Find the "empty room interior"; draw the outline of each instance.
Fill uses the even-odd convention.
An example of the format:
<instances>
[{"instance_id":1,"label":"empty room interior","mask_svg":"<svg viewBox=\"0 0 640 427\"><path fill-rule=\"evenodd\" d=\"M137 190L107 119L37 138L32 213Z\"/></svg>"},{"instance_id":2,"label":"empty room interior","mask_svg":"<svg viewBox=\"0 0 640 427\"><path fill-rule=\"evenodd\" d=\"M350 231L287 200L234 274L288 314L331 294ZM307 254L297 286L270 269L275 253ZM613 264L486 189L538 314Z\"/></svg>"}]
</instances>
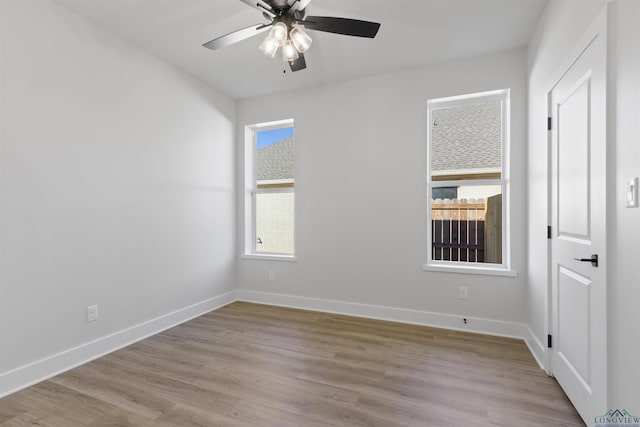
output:
<instances>
[{"instance_id":1,"label":"empty room interior","mask_svg":"<svg viewBox=\"0 0 640 427\"><path fill-rule=\"evenodd\" d=\"M581 426L640 426L640 207L640 0L0 0L0 426Z\"/></svg>"}]
</instances>

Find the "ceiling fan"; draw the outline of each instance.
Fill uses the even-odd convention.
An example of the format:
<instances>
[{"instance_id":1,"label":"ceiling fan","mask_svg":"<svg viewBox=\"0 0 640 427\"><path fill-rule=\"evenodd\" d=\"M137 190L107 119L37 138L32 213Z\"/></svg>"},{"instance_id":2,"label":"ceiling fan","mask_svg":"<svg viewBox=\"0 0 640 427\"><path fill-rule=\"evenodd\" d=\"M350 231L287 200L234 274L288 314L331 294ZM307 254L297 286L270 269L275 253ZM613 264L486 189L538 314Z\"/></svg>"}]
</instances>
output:
<instances>
[{"instance_id":1,"label":"ceiling fan","mask_svg":"<svg viewBox=\"0 0 640 427\"><path fill-rule=\"evenodd\" d=\"M359 37L374 38L380 27L379 23L346 18L319 16L306 16L306 8L312 0L239 0L260 11L269 23L256 25L235 31L207 42L203 46L212 50L216 50L244 40L269 30L268 35L261 44L259 48L266 55L274 58L279 48L282 48L283 61L288 62L293 72L305 69L306 65L304 54L311 45L312 39L303 29L319 31Z\"/></svg>"}]
</instances>

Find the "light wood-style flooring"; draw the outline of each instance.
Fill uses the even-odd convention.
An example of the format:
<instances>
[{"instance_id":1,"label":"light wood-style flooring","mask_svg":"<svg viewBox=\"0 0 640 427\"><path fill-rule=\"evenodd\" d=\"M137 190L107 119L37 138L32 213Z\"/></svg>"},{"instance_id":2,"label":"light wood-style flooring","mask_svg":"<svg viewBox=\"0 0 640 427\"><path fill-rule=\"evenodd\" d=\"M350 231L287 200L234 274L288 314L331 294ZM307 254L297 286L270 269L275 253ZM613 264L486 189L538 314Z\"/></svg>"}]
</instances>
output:
<instances>
[{"instance_id":1,"label":"light wood-style flooring","mask_svg":"<svg viewBox=\"0 0 640 427\"><path fill-rule=\"evenodd\" d=\"M351 426L580 426L584 425L555 380L546 376L538 366L522 341L418 326L247 303L236 302L0 400L0 426L47 426L64 427L87 426L276 426L280 427Z\"/></svg>"}]
</instances>

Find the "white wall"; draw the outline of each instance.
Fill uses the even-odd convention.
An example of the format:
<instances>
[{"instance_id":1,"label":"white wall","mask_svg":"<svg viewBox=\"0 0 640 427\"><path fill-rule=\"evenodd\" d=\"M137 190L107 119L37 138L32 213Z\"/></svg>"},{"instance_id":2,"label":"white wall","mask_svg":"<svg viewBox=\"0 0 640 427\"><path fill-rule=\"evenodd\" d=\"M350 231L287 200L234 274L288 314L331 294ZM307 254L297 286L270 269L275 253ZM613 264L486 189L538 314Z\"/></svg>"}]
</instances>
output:
<instances>
[{"instance_id":1,"label":"white wall","mask_svg":"<svg viewBox=\"0 0 640 427\"><path fill-rule=\"evenodd\" d=\"M625 208L625 181L640 175L640 2L633 0L619 0L612 3L609 12L611 71L611 101L610 140L616 142L610 158L610 210L609 257L612 267L610 302L610 346L612 353L610 357L611 374L612 406L626 408L634 415L640 414L640 344L638 329L640 322L640 265L637 256L640 239L640 208L634 209Z\"/></svg>"},{"instance_id":2,"label":"white wall","mask_svg":"<svg viewBox=\"0 0 640 427\"><path fill-rule=\"evenodd\" d=\"M291 118L296 120L296 244L297 262L239 260L237 278L241 296L261 292L277 294L270 302L293 301L277 297L287 295L456 315L454 326L464 327L460 315L518 323L523 321L523 292L525 272L525 155L526 61L523 50L415 69L271 96L240 101L238 107L238 166L243 167L243 130L246 125ZM427 148L426 104L428 99L511 87L512 115L512 243L513 267L520 274L515 278L421 271L427 257L426 184ZM469 300L458 299L458 285L469 286ZM238 252L243 250L244 230L239 223ZM276 271L276 281L268 281L268 270ZM240 196L238 209L241 214L243 200Z\"/></svg>"},{"instance_id":3,"label":"white wall","mask_svg":"<svg viewBox=\"0 0 640 427\"><path fill-rule=\"evenodd\" d=\"M0 106L1 233L0 264L0 382L0 394L18 383L36 379L28 371L71 350L78 352L76 346L94 345L100 338L126 331L126 339L137 339L136 331L151 333L154 325L136 330L136 325L165 316L166 322L180 319L165 315L189 306L186 316L208 307L213 298L234 289L235 205L234 138L235 102L161 61L48 0L2 0ZM94 323L85 323L85 307L98 304L100 319ZM79 361L73 358L41 369L41 376ZM109 345L124 343L110 336ZM91 348L82 357L93 357Z\"/></svg>"},{"instance_id":4,"label":"white wall","mask_svg":"<svg viewBox=\"0 0 640 427\"><path fill-rule=\"evenodd\" d=\"M530 43L528 54L528 80L529 92L527 160L528 178L528 198L527 233L528 255L527 259L528 271L525 294L526 308L526 322L530 328L527 337L528 344L540 362L546 364L547 355L546 342L548 323L548 241L546 237L546 229L549 224L548 207L548 153L546 124L548 112L546 95L564 67L568 66L567 60L577 42L605 6L607 0L551 0L548 5Z\"/></svg>"}]
</instances>

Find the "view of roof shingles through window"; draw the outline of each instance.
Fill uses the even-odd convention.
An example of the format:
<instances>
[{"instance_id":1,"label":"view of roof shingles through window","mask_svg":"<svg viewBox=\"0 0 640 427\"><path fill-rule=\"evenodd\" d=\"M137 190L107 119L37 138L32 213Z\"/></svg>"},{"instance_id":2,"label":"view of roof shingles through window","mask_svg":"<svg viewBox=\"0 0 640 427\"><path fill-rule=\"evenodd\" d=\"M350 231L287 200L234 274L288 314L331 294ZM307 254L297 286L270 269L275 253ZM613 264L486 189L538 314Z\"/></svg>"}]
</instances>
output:
<instances>
[{"instance_id":1,"label":"view of roof shingles through window","mask_svg":"<svg viewBox=\"0 0 640 427\"><path fill-rule=\"evenodd\" d=\"M501 167L502 115L502 103L498 100L479 103L434 109L432 113L432 158L431 162L434 174L447 171L463 171L484 170L499 171Z\"/></svg>"},{"instance_id":2,"label":"view of roof shingles through window","mask_svg":"<svg viewBox=\"0 0 640 427\"><path fill-rule=\"evenodd\" d=\"M257 150L257 181L289 180L293 180L294 176L295 163L294 136L282 140L263 147Z\"/></svg>"}]
</instances>

